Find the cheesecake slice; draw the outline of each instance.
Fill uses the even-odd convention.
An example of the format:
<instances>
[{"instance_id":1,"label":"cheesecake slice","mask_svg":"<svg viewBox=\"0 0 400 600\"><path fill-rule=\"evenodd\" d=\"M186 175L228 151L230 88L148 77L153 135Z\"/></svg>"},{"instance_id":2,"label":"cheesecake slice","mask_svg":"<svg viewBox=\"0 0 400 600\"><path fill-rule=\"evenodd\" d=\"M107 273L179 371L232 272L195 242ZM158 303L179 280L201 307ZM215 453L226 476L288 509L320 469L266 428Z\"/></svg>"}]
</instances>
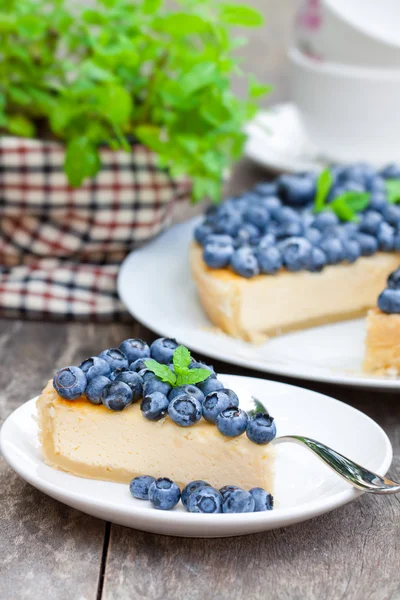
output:
<instances>
[{"instance_id":1,"label":"cheesecake slice","mask_svg":"<svg viewBox=\"0 0 400 600\"><path fill-rule=\"evenodd\" d=\"M308 271L290 272L284 269L273 275L260 275L247 279L226 268L222 269L211 269L204 263L201 245L193 242L190 253L191 269L200 299L206 313L214 325L231 336L254 342L262 342L268 337L300 329L364 316L370 308L376 305L376 299L385 285L388 275L397 268L400 261L400 252L385 253L379 252L369 257L361 257L352 264L343 263L326 267L322 272L314 273Z\"/></svg>"},{"instance_id":2,"label":"cheesecake slice","mask_svg":"<svg viewBox=\"0 0 400 600\"><path fill-rule=\"evenodd\" d=\"M156 477L168 477L182 486L193 480L202 479L219 488L230 483L246 489L259 486L272 492L274 452L272 445L255 445L244 435L234 438L224 437L214 425L202 420L190 428L180 427L167 417L159 421L150 421L143 417L138 403L132 404L120 412L109 410L105 405L94 405L88 402L84 396L73 401L65 400L58 395L50 381L37 401L39 437L45 461L48 465L81 477L127 483L134 477L140 475L150 475Z\"/></svg>"}]
</instances>

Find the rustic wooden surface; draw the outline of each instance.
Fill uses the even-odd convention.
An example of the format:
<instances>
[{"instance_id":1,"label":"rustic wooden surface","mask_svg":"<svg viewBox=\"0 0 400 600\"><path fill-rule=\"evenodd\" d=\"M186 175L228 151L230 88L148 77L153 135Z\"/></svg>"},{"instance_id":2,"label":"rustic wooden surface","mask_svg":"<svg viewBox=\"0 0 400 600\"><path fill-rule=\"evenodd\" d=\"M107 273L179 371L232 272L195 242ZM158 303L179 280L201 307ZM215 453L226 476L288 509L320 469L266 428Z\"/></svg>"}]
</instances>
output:
<instances>
[{"instance_id":1,"label":"rustic wooden surface","mask_svg":"<svg viewBox=\"0 0 400 600\"><path fill-rule=\"evenodd\" d=\"M296 526L261 534L228 539L200 540L158 536L108 524L67 507L37 491L18 477L1 461L0 469L0 598L6 600L33 599L50 600L101 599L188 600L249 598L257 600L272 597L278 600L400 600L400 497L381 498L366 496L329 514ZM56 366L77 362L104 347L114 346L127 336L138 335L150 342L157 336L139 325L93 325L0 321L0 421L20 404L38 393ZM294 3L288 0L257 0L268 16L270 31L255 34L247 53L247 61L266 80L273 80L277 88L275 99L286 98L287 92L284 50ZM389 435L395 454L390 475L400 480L400 405L397 394L358 391L345 388L294 381L301 385L329 394L351 404L376 420ZM263 177L262 173L244 160L235 171L230 188L239 189ZM261 376L257 373L216 362L217 371ZM271 376L282 381L293 381Z\"/></svg>"}]
</instances>

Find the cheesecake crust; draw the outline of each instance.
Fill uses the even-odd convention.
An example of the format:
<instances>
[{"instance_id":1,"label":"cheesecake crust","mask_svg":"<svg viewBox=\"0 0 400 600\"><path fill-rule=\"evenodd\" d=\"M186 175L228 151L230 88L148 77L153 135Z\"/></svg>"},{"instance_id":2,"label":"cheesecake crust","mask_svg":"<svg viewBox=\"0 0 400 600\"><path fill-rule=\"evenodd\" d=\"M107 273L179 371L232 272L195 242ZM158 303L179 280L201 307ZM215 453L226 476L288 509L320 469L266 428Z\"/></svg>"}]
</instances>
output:
<instances>
[{"instance_id":1,"label":"cheesecake crust","mask_svg":"<svg viewBox=\"0 0 400 600\"><path fill-rule=\"evenodd\" d=\"M377 375L392 374L397 376L400 372L400 314L388 314L384 313L377 308L373 308L368 313L366 321L367 331L364 363L362 368L365 372Z\"/></svg>"}]
</instances>

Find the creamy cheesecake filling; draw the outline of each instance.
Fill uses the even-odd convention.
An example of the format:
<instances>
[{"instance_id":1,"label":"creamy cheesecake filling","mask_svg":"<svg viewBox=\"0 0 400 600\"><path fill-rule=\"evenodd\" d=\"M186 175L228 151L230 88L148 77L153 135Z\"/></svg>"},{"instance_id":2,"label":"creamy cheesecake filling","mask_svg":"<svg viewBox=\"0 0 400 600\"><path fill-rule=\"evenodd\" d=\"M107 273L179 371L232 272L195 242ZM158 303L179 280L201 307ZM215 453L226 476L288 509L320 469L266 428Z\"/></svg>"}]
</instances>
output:
<instances>
[{"instance_id":1,"label":"creamy cheesecake filling","mask_svg":"<svg viewBox=\"0 0 400 600\"><path fill-rule=\"evenodd\" d=\"M228 438L219 433L215 426L203 420L189 428L179 427L168 418L155 422L145 419L141 413L139 404L134 404L119 412L112 411L103 406L94 406L84 399L65 401L58 395L50 381L37 402L40 431L39 435L46 464L82 477L127 483L136 475L151 475L155 477L169 477L182 486L195 479L204 479L217 488L231 484L247 489L258 486L273 492L273 474L274 450L272 445L263 446L252 443L245 435L235 438Z\"/></svg>"},{"instance_id":2,"label":"creamy cheesecake filling","mask_svg":"<svg viewBox=\"0 0 400 600\"><path fill-rule=\"evenodd\" d=\"M191 250L191 268L203 307L214 324L231 335L251 341L258 341L264 336L271 336L294 330L364 315L368 309L375 305L378 295L385 286L388 275L399 266L400 253L377 253L370 257L362 257L352 264L342 264L326 267L321 273L312 273L307 271L289 272L283 269L275 275L261 275L247 280L226 269L213 270L207 267L202 258L202 247L193 243Z\"/></svg>"}]
</instances>

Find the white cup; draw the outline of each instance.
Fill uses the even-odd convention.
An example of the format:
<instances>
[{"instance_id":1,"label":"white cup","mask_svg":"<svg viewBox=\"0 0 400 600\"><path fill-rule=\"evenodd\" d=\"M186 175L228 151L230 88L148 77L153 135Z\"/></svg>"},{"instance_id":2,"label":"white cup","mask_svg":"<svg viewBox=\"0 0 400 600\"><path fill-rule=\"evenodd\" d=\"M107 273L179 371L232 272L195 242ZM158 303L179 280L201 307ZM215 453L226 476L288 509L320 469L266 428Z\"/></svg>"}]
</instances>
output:
<instances>
[{"instance_id":1,"label":"white cup","mask_svg":"<svg viewBox=\"0 0 400 600\"><path fill-rule=\"evenodd\" d=\"M293 47L289 52L293 98L298 107L307 134L326 159L337 162L346 162L369 161L378 167L390 162L400 160L400 69L382 69L350 66L317 61L306 56L297 49Z\"/></svg>"}]
</instances>

